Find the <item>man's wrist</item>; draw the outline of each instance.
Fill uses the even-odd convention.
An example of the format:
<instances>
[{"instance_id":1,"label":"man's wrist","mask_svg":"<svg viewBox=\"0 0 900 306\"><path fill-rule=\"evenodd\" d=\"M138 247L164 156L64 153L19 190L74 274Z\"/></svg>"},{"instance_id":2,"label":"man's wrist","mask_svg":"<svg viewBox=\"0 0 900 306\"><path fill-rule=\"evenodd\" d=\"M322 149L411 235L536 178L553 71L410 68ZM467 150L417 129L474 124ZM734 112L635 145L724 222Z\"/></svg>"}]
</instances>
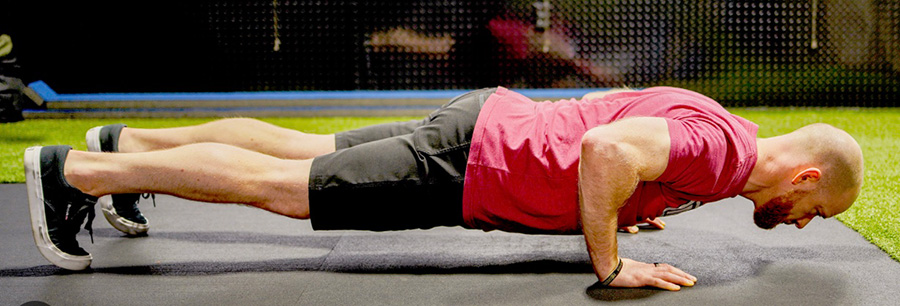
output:
<instances>
[{"instance_id":1,"label":"man's wrist","mask_svg":"<svg viewBox=\"0 0 900 306\"><path fill-rule=\"evenodd\" d=\"M603 286L608 286L617 276L620 273L623 266L623 262L621 258L620 259L619 257L617 266L613 272L605 279L601 282L602 287Z\"/></svg>"}]
</instances>

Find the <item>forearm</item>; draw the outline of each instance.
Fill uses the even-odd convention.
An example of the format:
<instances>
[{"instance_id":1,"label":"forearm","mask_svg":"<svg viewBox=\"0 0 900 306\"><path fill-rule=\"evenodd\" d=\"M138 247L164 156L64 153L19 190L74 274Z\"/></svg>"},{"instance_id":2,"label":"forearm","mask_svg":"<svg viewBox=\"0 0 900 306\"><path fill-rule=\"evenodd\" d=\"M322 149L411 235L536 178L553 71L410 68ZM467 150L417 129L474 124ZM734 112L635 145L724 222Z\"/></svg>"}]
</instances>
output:
<instances>
[{"instance_id":1,"label":"forearm","mask_svg":"<svg viewBox=\"0 0 900 306\"><path fill-rule=\"evenodd\" d=\"M622 207L634 191L638 183L639 178L634 167L615 145L589 145L582 145L582 156L579 166L579 201L583 231L594 270L601 282L614 271L618 263L618 259L616 232L618 227L618 209Z\"/></svg>"},{"instance_id":2,"label":"forearm","mask_svg":"<svg viewBox=\"0 0 900 306\"><path fill-rule=\"evenodd\" d=\"M627 118L605 126L596 127L588 131L582 138L582 148L579 166L579 198L582 226L593 267L599 279L603 281L615 270L620 258L624 263L621 271L608 285L616 287L631 287L652 286L672 290L680 289L679 285L692 286L696 278L672 266L642 263L618 257L616 234L618 223L618 211L632 195L640 181L656 181L667 168L670 145L666 120L659 118Z\"/></svg>"}]
</instances>

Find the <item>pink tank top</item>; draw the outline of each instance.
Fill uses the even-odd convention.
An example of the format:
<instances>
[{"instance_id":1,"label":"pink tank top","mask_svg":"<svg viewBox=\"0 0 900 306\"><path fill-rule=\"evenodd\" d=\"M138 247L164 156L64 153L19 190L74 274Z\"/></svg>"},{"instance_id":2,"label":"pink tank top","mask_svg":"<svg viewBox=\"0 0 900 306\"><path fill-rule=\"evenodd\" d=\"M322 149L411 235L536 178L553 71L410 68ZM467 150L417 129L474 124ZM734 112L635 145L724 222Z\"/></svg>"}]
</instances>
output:
<instances>
[{"instance_id":1,"label":"pink tank top","mask_svg":"<svg viewBox=\"0 0 900 306\"><path fill-rule=\"evenodd\" d=\"M666 118L671 139L671 149L667 169L656 181L642 182L619 214L619 226L633 225L645 218L669 215L695 208L705 203L736 196L743 188L756 161L756 136L758 125L729 113L712 99L688 90L668 87L655 87L639 91L611 94L601 99L534 102L520 94L501 87L485 103L476 122L466 171L463 200L463 217L469 227L481 229L533 233L580 234L577 190L579 157L582 136L588 129L624 118L637 116Z\"/></svg>"}]
</instances>

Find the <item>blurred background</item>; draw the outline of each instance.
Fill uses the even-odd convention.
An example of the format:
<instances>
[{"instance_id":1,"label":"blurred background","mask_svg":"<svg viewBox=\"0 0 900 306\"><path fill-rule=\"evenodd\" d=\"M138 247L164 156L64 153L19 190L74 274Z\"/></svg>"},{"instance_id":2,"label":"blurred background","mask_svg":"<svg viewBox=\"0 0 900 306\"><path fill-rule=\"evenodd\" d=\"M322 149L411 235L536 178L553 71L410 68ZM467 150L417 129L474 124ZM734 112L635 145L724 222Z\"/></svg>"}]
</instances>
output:
<instances>
[{"instance_id":1,"label":"blurred background","mask_svg":"<svg viewBox=\"0 0 900 306\"><path fill-rule=\"evenodd\" d=\"M147 92L190 92L448 89L470 89L500 85L515 88L579 88L675 86L697 90L728 106L897 106L900 78L900 0L844 0L766 1L695 0L451 1L264 1L193 0L55 2L5 0L0 7L0 31L12 37L15 69L8 62L2 71L13 71L26 83L42 79L60 93Z\"/></svg>"}]
</instances>

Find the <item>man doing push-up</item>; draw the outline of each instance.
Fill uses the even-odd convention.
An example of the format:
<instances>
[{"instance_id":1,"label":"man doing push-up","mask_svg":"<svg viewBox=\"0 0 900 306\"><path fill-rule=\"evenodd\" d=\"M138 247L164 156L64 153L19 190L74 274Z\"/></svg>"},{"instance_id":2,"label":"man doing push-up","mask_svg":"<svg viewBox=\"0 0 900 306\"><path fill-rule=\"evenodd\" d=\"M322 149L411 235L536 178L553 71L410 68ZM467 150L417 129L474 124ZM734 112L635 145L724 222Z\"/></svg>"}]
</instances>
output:
<instances>
[{"instance_id":1,"label":"man doing push-up","mask_svg":"<svg viewBox=\"0 0 900 306\"><path fill-rule=\"evenodd\" d=\"M695 284L697 278L671 265L644 263L618 257L616 229L648 221L662 227L657 217L679 213L707 203L740 195L755 203L754 222L767 230L785 222L802 228L816 216L828 218L844 211L856 200L863 180L861 148L848 133L825 124L813 124L784 135L768 138L756 138L758 125L727 112L717 102L694 91L668 87L587 95L581 99L536 102L503 87L475 90L453 99L423 120L378 125L331 135L314 135L281 128L252 119L225 119L196 126L166 129L141 129L115 125L94 128L87 133L89 151L76 151L67 146L31 147L24 154L34 237L41 254L57 266L73 270L87 269L93 257L79 246L74 236L87 218L88 229L99 197L103 213L115 228L131 234L146 233L149 224L135 206L140 193L162 193L196 201L245 204L293 218L310 219L315 230L349 229L382 231L449 226L528 233L584 235L595 274L603 285L618 287L654 286L672 290Z\"/></svg>"}]
</instances>

